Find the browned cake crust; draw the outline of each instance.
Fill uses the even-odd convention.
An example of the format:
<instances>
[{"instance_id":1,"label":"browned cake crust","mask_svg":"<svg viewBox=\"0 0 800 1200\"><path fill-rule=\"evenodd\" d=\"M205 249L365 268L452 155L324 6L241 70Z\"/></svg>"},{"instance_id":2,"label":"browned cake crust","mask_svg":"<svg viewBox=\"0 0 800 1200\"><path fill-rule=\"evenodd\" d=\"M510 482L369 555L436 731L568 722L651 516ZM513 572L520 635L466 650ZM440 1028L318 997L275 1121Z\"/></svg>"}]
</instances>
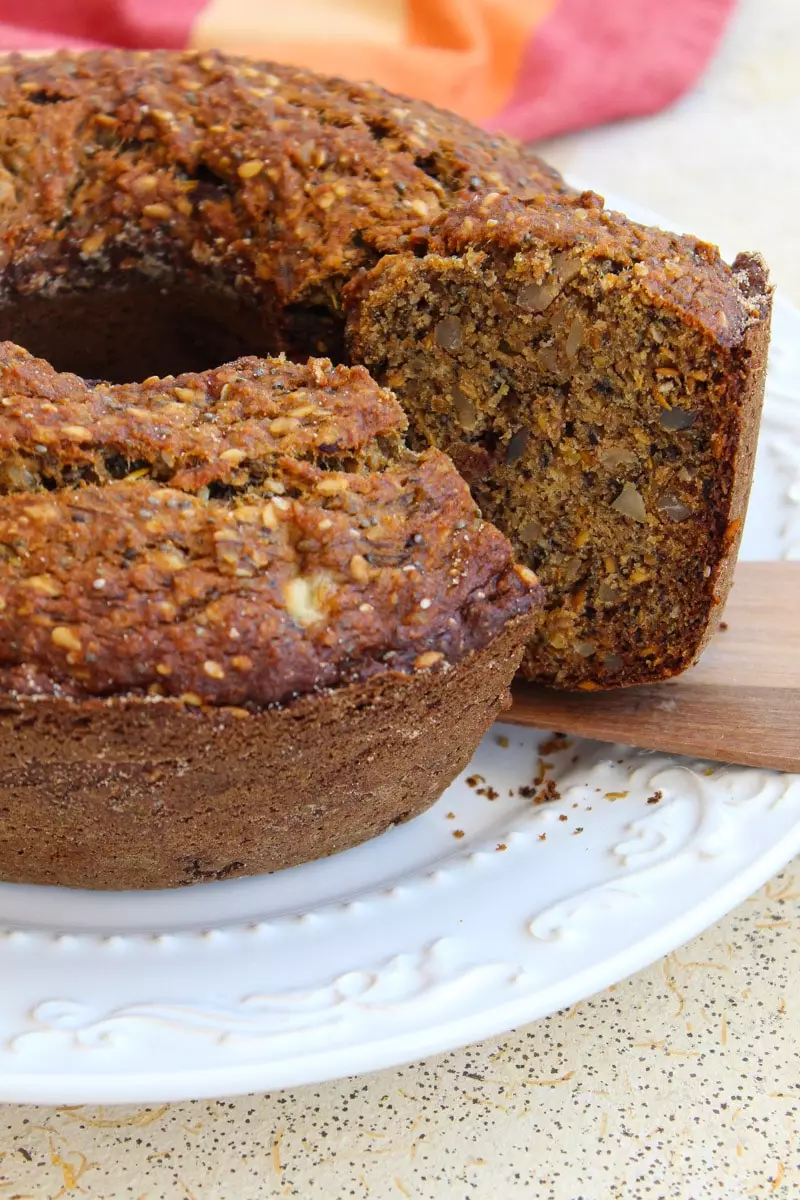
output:
<instances>
[{"instance_id":1,"label":"browned cake crust","mask_svg":"<svg viewBox=\"0 0 800 1200\"><path fill-rule=\"evenodd\" d=\"M466 761L506 695L539 594L536 582L513 571L507 541L479 519L466 487L443 456L404 451L402 410L360 370L244 359L205 374L182 375L251 354L324 352L344 359L341 286L461 193L500 186L527 194L564 188L557 175L526 150L422 104L284 67L194 54L108 52L33 60L11 55L0 68L0 335L18 344L3 347L0 471L3 571L0 577L0 684L5 706L0 824L0 877L98 887L159 886L286 866L354 843L429 805ZM19 345L83 377L146 383L95 387L27 356Z\"/></svg>"},{"instance_id":2,"label":"browned cake crust","mask_svg":"<svg viewBox=\"0 0 800 1200\"><path fill-rule=\"evenodd\" d=\"M73 701L5 695L0 704L0 741L3 765L0 780L0 878L10 881L92 888L160 888L276 870L345 849L423 812L468 763L480 738L508 699L508 686L530 627L527 617L512 619L490 645L470 654L451 670L431 669L408 673L385 672L367 681L300 698L291 704L255 711L131 697Z\"/></svg>"},{"instance_id":3,"label":"browned cake crust","mask_svg":"<svg viewBox=\"0 0 800 1200\"><path fill-rule=\"evenodd\" d=\"M755 256L740 256L730 268L710 245L639 226L606 209L595 195L519 201L496 193L464 203L352 284L347 294L352 353L397 393L409 416L414 444L446 448L469 482L483 512L509 536L519 559L538 573L547 592L547 616L523 660L527 677L565 687L612 687L651 681L681 672L696 658L726 597L746 509L764 384L771 296L762 262Z\"/></svg>"},{"instance_id":4,"label":"browned cake crust","mask_svg":"<svg viewBox=\"0 0 800 1200\"><path fill-rule=\"evenodd\" d=\"M0 544L5 549L0 584L0 690L76 697L136 692L189 698L189 703L268 705L384 672L455 663L492 640L508 619L530 610L535 581L524 568L513 569L507 539L480 518L466 485L441 451L413 454L402 443L405 418L393 397L376 386L362 368L333 367L324 359L301 366L278 360L243 359L210 372L132 386L88 385L77 377L60 375L11 344L0 344L0 476L7 494L0 497Z\"/></svg>"},{"instance_id":5,"label":"browned cake crust","mask_svg":"<svg viewBox=\"0 0 800 1200\"><path fill-rule=\"evenodd\" d=\"M0 484L0 695L5 710L0 818L0 877L100 886L159 886L283 866L348 845L427 805L464 762L499 706L542 597L532 566L548 581L547 621L525 657L529 675L569 686L608 686L660 678L684 667L697 652L724 592L744 513L765 364L769 295L760 262L743 257L728 269L710 247L639 228L573 192L529 150L432 108L370 87L214 54L110 51L5 60L0 69ZM418 454L405 448L403 410L360 368L269 357L282 354L368 364L398 391ZM485 510L508 531L524 563L514 569L507 540L482 520L441 448L450 450Z\"/></svg>"},{"instance_id":6,"label":"browned cake crust","mask_svg":"<svg viewBox=\"0 0 800 1200\"><path fill-rule=\"evenodd\" d=\"M343 354L341 287L360 267L372 265L404 235L435 218L463 195L497 187L522 195L564 190L560 176L527 149L427 105L388 94L377 87L330 79L278 64L254 64L216 54L110 51L30 59L11 55L0 68L0 206L4 250L0 302L14 307L0 314L0 333L64 368L78 366L82 375L126 380L149 374L207 367L245 353ZM88 346L84 305L109 333L115 319L125 320L125 335L104 344L95 331ZM73 296L59 308L60 334L53 331L53 306L68 292ZM116 292L114 303L100 297L104 287Z\"/></svg>"},{"instance_id":7,"label":"browned cake crust","mask_svg":"<svg viewBox=\"0 0 800 1200\"><path fill-rule=\"evenodd\" d=\"M243 359L216 370L132 386L90 385L4 343L0 348L0 547L0 675L3 769L0 784L0 878L97 887L165 886L286 866L346 847L428 806L464 765L506 697L541 592L531 572L513 565L507 540L481 518L464 482L439 450L416 454L404 448L402 409L365 372L314 359L303 367L278 359Z\"/></svg>"}]
</instances>

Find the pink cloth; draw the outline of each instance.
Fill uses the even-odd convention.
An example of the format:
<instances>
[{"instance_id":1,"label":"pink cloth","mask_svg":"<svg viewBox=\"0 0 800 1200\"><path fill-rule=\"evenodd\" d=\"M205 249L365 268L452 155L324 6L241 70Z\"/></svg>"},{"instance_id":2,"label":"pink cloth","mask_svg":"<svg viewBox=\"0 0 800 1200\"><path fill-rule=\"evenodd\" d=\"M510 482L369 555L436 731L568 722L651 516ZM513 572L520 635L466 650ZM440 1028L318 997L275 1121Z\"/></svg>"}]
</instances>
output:
<instances>
[{"instance_id":1,"label":"pink cloth","mask_svg":"<svg viewBox=\"0 0 800 1200\"><path fill-rule=\"evenodd\" d=\"M370 78L386 86L455 109L488 126L530 140L618 118L654 112L677 98L695 83L717 45L735 0L295 0L293 5L277 6L274 0L4 0L0 8L0 51L118 46L136 49L210 47L305 65L334 74Z\"/></svg>"}]
</instances>

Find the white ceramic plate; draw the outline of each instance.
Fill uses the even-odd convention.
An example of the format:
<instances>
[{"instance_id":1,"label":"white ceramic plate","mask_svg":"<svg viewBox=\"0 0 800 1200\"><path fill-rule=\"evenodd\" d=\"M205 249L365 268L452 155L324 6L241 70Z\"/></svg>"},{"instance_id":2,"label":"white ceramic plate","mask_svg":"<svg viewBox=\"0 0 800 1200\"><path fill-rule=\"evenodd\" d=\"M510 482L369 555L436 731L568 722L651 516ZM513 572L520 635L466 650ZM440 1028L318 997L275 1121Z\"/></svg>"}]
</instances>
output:
<instances>
[{"instance_id":1,"label":"white ceramic plate","mask_svg":"<svg viewBox=\"0 0 800 1200\"><path fill-rule=\"evenodd\" d=\"M177 892L100 894L0 884L0 1099L20 1102L120 1102L213 1096L311 1082L391 1065L485 1037L564 1007L633 972L702 930L744 898L800 851L800 777L693 762L584 741L541 748L547 735L499 726L485 739L470 768L426 815L355 850L273 876L199 886ZM777 301L768 399L744 552L748 557L800 557L800 314ZM541 773L540 756L561 797L544 805L521 793ZM647 220L634 205L608 201Z\"/></svg>"}]
</instances>

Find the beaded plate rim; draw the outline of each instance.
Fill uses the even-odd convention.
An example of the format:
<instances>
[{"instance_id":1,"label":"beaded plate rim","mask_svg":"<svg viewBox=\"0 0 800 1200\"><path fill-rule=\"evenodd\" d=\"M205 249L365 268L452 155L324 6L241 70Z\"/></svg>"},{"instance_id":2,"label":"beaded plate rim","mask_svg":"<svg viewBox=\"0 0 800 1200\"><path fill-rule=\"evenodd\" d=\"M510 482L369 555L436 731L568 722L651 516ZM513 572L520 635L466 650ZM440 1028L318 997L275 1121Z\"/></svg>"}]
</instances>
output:
<instances>
[{"instance_id":1,"label":"beaded plate rim","mask_svg":"<svg viewBox=\"0 0 800 1200\"><path fill-rule=\"evenodd\" d=\"M578 740L563 744L528 729L490 731L469 768L428 813L360 848L274 876L197 886L177 893L105 894L0 885L0 1097L14 1102L87 1103L179 1100L295 1085L385 1067L489 1036L571 1004L652 962L721 917L800 852L800 776L710 764ZM800 313L777 296L765 413L742 557L800 558ZM547 805L531 803L531 781L541 757L561 796ZM607 203L651 224L663 221L635 205L609 196Z\"/></svg>"}]
</instances>

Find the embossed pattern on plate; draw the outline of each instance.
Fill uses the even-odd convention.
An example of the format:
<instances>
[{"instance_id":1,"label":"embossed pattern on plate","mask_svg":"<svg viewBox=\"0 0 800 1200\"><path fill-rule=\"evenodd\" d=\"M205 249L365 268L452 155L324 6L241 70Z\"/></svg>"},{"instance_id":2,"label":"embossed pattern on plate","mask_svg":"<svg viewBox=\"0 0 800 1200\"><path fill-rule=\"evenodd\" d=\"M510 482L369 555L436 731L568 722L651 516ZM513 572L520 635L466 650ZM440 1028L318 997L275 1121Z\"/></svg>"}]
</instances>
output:
<instances>
[{"instance_id":1,"label":"embossed pattern on plate","mask_svg":"<svg viewBox=\"0 0 800 1200\"><path fill-rule=\"evenodd\" d=\"M800 777L702 763L584 741L561 744L527 729L488 734L469 769L426 815L360 848L270 877L203 885L171 893L100 894L0 885L0 1100L80 1103L179 1099L298 1084L390 1065L494 1033L576 1001L664 954L721 916L800 851ZM800 314L777 300L767 402L743 553L750 558L800 557ZM543 773L559 794L545 803L539 778ZM653 216L610 197L608 202L646 220Z\"/></svg>"}]
</instances>

